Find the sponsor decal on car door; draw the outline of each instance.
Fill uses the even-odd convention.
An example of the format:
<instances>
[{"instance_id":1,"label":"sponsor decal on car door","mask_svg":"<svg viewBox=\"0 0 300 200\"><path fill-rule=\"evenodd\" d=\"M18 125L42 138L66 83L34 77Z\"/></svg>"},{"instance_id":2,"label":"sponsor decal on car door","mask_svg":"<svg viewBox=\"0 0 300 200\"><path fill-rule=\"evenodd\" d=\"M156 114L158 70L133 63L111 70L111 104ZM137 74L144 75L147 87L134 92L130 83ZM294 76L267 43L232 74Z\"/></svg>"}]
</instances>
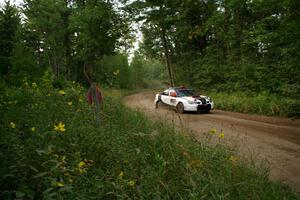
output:
<instances>
[{"instance_id":1,"label":"sponsor decal on car door","mask_svg":"<svg viewBox=\"0 0 300 200\"><path fill-rule=\"evenodd\" d=\"M176 105L176 98L172 97L170 99L170 104L174 106Z\"/></svg>"},{"instance_id":2,"label":"sponsor decal on car door","mask_svg":"<svg viewBox=\"0 0 300 200\"><path fill-rule=\"evenodd\" d=\"M163 103L168 104L169 104L169 96L168 91L164 91L162 95L161 94L161 99Z\"/></svg>"}]
</instances>

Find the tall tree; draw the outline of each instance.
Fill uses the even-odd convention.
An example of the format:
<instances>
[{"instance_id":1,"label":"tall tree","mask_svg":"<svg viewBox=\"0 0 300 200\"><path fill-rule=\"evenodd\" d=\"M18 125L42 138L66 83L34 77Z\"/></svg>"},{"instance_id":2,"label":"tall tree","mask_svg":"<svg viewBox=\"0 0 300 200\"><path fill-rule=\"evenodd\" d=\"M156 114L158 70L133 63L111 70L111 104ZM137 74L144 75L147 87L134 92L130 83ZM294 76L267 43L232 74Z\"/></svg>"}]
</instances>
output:
<instances>
[{"instance_id":1,"label":"tall tree","mask_svg":"<svg viewBox=\"0 0 300 200\"><path fill-rule=\"evenodd\" d=\"M118 30L116 25L118 21L119 16L114 11L111 3L101 0L97 1L91 0L84 1L76 1L74 7L73 15L71 19L71 28L75 35L74 38L74 56L79 66L79 72L84 75L88 81L92 81L91 78L94 71L97 66L96 61L104 55L109 55L114 53L116 46L117 40L120 36L119 30Z\"/></svg>"},{"instance_id":2,"label":"tall tree","mask_svg":"<svg viewBox=\"0 0 300 200\"><path fill-rule=\"evenodd\" d=\"M69 37L68 30L68 22L66 21L69 17L68 9L65 0L42 0L44 1L36 0L24 0L24 13L26 16L26 21L25 21L27 30L36 33L36 37L35 39L39 45L36 46L36 51L39 52L40 59L39 60L39 65L43 66L47 65L51 67L56 77L65 76L65 72L69 70L66 66L68 63L69 55L65 56L69 52L69 39L65 37Z\"/></svg>"},{"instance_id":3,"label":"tall tree","mask_svg":"<svg viewBox=\"0 0 300 200\"><path fill-rule=\"evenodd\" d=\"M167 0L159 1L148 0L144 1L137 1L133 2L130 6L130 10L136 11L134 13L136 16L136 20L144 20L146 25L144 29L148 32L148 36L152 32L145 29L148 27L154 27L156 32L151 31L156 35L154 42L158 42L162 49L162 54L165 58L167 73L168 71L170 85L173 86L175 85L175 79L174 70L171 59L172 57L172 41L169 41L171 37L169 33L173 30L174 26L173 26L177 11L177 7L180 1L175 1ZM138 13L138 15L135 14Z\"/></svg>"},{"instance_id":4,"label":"tall tree","mask_svg":"<svg viewBox=\"0 0 300 200\"><path fill-rule=\"evenodd\" d=\"M7 75L11 69L12 67L12 63L11 58L14 46L16 42L16 35L18 28L20 25L20 18L19 13L16 7L12 5L11 6L9 1L6 1L4 6L0 8L0 59L0 63L1 75Z\"/></svg>"}]
</instances>

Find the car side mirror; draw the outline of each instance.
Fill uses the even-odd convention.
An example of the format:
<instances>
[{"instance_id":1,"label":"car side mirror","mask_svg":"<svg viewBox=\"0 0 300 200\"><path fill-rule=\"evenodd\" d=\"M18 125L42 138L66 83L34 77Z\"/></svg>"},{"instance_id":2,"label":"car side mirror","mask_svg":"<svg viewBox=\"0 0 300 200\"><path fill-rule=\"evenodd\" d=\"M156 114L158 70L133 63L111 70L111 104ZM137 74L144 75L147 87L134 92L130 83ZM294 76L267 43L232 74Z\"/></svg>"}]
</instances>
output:
<instances>
[{"instance_id":1,"label":"car side mirror","mask_svg":"<svg viewBox=\"0 0 300 200\"><path fill-rule=\"evenodd\" d=\"M173 97L177 97L177 96L176 92L170 92L170 96Z\"/></svg>"}]
</instances>

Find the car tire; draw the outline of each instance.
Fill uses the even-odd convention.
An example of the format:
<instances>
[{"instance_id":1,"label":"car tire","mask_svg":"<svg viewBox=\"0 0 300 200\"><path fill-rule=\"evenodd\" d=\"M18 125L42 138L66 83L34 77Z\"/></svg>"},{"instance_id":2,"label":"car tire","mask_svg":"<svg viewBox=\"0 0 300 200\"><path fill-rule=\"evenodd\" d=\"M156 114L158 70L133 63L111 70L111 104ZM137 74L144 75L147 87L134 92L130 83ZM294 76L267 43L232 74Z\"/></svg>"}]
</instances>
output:
<instances>
[{"instance_id":1,"label":"car tire","mask_svg":"<svg viewBox=\"0 0 300 200\"><path fill-rule=\"evenodd\" d=\"M176 111L179 113L184 113L184 105L182 103L178 103L176 107Z\"/></svg>"},{"instance_id":2,"label":"car tire","mask_svg":"<svg viewBox=\"0 0 300 200\"><path fill-rule=\"evenodd\" d=\"M203 112L206 114L210 113L210 110L207 110Z\"/></svg>"},{"instance_id":3,"label":"car tire","mask_svg":"<svg viewBox=\"0 0 300 200\"><path fill-rule=\"evenodd\" d=\"M161 102L162 104L161 100L157 100L159 101L156 101L155 106L156 109L160 107L158 106L161 106Z\"/></svg>"}]
</instances>

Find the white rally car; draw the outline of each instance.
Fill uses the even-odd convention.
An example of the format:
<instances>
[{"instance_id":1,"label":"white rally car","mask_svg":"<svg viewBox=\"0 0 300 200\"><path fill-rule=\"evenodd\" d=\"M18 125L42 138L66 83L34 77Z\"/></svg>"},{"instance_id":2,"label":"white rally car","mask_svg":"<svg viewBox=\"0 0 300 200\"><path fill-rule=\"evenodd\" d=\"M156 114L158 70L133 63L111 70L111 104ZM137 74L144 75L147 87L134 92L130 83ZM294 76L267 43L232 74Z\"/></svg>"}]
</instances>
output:
<instances>
[{"instance_id":1,"label":"white rally car","mask_svg":"<svg viewBox=\"0 0 300 200\"><path fill-rule=\"evenodd\" d=\"M187 89L184 87L172 87L159 94L156 94L154 102L155 103L155 107L158 108L159 104L165 104L173 107L176 108L177 112L182 113L186 111L195 111L203 113L208 113L214 108L214 104L211 98L206 96L200 95L195 95L195 91L191 89Z\"/></svg>"}]
</instances>

